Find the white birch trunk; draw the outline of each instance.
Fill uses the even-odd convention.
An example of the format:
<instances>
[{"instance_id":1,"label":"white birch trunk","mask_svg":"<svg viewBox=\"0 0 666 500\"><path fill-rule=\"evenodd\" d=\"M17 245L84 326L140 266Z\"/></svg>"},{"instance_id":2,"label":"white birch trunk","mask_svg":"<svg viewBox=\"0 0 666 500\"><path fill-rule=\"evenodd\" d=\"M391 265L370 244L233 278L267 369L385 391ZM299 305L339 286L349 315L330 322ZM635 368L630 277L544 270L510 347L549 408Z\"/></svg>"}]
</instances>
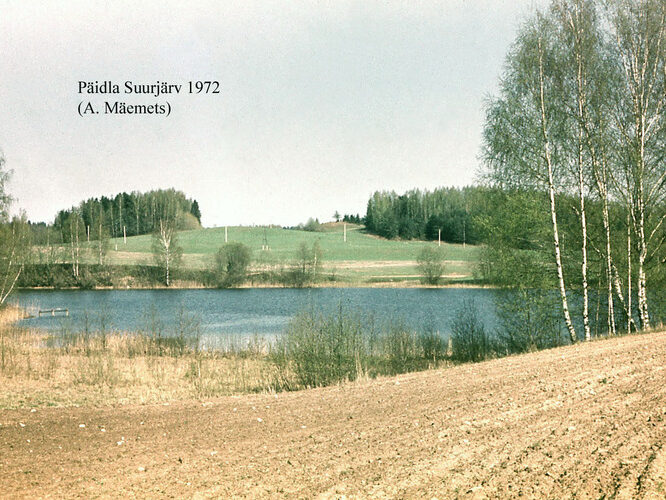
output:
<instances>
[{"instance_id":1,"label":"white birch trunk","mask_svg":"<svg viewBox=\"0 0 666 500\"><path fill-rule=\"evenodd\" d=\"M74 264L75 270L75 275L78 279L79 273L80 250L79 235L79 218L77 214L76 223L76 235L75 233L76 244Z\"/></svg>"},{"instance_id":2,"label":"white birch trunk","mask_svg":"<svg viewBox=\"0 0 666 500\"><path fill-rule=\"evenodd\" d=\"M583 170L581 164L579 168L579 184L580 206L580 218L582 237L582 260L581 269L583 296L583 320L585 340L588 341L591 339L591 334L589 318L589 298L587 272L588 263L587 260L587 227L585 207L584 193Z\"/></svg>"},{"instance_id":3,"label":"white birch trunk","mask_svg":"<svg viewBox=\"0 0 666 500\"><path fill-rule=\"evenodd\" d=\"M555 199L555 191L549 139L547 130L545 106L544 87L543 54L541 44L541 40L539 40L539 72L540 94L541 119L542 131L544 142L544 150L548 173L548 187L550 203L551 217L553 229L553 237L559 287L565 321L572 344L577 341L577 335L570 315L566 293L560 247L559 238Z\"/></svg>"},{"instance_id":4,"label":"white birch trunk","mask_svg":"<svg viewBox=\"0 0 666 500\"><path fill-rule=\"evenodd\" d=\"M582 313L585 339L588 342L591 338L591 334L589 318L589 297L587 273L588 269L587 244L587 221L585 205L585 194L584 171L585 166L584 155L585 134L586 130L585 126L586 114L585 110L586 102L586 80L584 72L583 35L581 27L581 7L580 2L576 2L574 11L568 13L568 21L574 36L574 51L576 63L576 95L578 132L577 145L577 175L580 212L579 213L582 239L581 252L582 257L581 268L583 307Z\"/></svg>"},{"instance_id":5,"label":"white birch trunk","mask_svg":"<svg viewBox=\"0 0 666 500\"><path fill-rule=\"evenodd\" d=\"M98 239L98 255L99 265L103 265L103 251L102 224L101 209L100 212L99 226Z\"/></svg>"},{"instance_id":6,"label":"white birch trunk","mask_svg":"<svg viewBox=\"0 0 666 500\"><path fill-rule=\"evenodd\" d=\"M631 333L631 326L633 322L632 299L632 277L631 254L631 227L629 218L628 214L627 227L627 270L628 276L627 275L628 290L628 316L627 329L628 333Z\"/></svg>"},{"instance_id":7,"label":"white birch trunk","mask_svg":"<svg viewBox=\"0 0 666 500\"><path fill-rule=\"evenodd\" d=\"M23 270L23 262L17 264L15 259L21 259L19 242L20 235L16 235L16 229L12 225L12 248L5 273L4 278L0 292L0 304L4 304L6 300L13 290L19 277ZM18 265L15 273L11 269ZM19 246L19 254L17 257L17 246ZM7 286L10 278L12 279L11 283Z\"/></svg>"},{"instance_id":8,"label":"white birch trunk","mask_svg":"<svg viewBox=\"0 0 666 500\"><path fill-rule=\"evenodd\" d=\"M639 193L638 242L639 251L638 254L638 261L637 282L638 288L637 292L638 300L638 306L642 330L650 329L650 320L648 308L647 289L647 278L645 270L645 262L648 252L645 234L645 212L642 200L643 195L642 190L642 177L639 184Z\"/></svg>"},{"instance_id":9,"label":"white birch trunk","mask_svg":"<svg viewBox=\"0 0 666 500\"><path fill-rule=\"evenodd\" d=\"M160 230L160 241L163 250L165 262L165 283L167 287L170 286L170 271L171 251L172 229L169 224L165 224L162 219L159 220Z\"/></svg>"}]
</instances>

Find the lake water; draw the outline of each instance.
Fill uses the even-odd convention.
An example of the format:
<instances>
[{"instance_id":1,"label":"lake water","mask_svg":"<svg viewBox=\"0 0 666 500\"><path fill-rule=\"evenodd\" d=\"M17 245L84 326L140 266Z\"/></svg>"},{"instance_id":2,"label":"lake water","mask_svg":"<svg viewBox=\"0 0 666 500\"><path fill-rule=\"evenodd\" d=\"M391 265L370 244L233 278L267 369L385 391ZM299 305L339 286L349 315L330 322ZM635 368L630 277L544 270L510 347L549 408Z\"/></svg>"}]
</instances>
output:
<instances>
[{"instance_id":1,"label":"lake water","mask_svg":"<svg viewBox=\"0 0 666 500\"><path fill-rule=\"evenodd\" d=\"M179 311L184 310L201 320L204 341L209 345L219 344L219 339L246 338L256 335L268 339L274 338L285 330L291 318L306 309L324 313L334 313L341 307L346 311L372 316L378 325L387 320L401 320L414 330L429 327L448 337L451 322L466 300L473 300L479 314L487 328L493 328L497 322L493 298L494 290L466 288L425 289L337 288L289 289L268 289L210 290L114 290L19 291L12 300L32 311L59 308L69 308L69 317L45 316L22 320L23 325L58 332L64 329L81 330L87 314L92 330L97 329L103 320L107 330L135 332L149 327L151 316L156 317L166 326L173 325Z\"/></svg>"}]
</instances>

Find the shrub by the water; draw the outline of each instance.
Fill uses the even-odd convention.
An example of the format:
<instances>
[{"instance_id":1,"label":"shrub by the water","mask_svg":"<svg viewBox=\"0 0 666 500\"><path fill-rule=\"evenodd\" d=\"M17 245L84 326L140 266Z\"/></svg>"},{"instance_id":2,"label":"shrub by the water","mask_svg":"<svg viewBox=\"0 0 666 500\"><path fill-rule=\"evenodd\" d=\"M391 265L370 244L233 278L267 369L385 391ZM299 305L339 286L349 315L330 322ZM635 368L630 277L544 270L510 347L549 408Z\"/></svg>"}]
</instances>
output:
<instances>
[{"instance_id":1,"label":"shrub by the water","mask_svg":"<svg viewBox=\"0 0 666 500\"><path fill-rule=\"evenodd\" d=\"M79 264L79 276L73 275L72 264L26 264L16 283L16 287L40 287L92 289L99 287L153 286L161 283L162 278L159 267L148 265L115 265ZM172 276L173 280L199 283L206 286L212 285L215 281L214 273L208 270L180 268L173 270Z\"/></svg>"},{"instance_id":2,"label":"shrub by the water","mask_svg":"<svg viewBox=\"0 0 666 500\"><path fill-rule=\"evenodd\" d=\"M452 359L461 362L476 362L484 360L490 355L491 351L490 341L484 325L479 317L474 302L467 300L463 305L452 322L451 326L452 352Z\"/></svg>"},{"instance_id":3,"label":"shrub by the water","mask_svg":"<svg viewBox=\"0 0 666 500\"><path fill-rule=\"evenodd\" d=\"M247 279L247 270L252 260L252 252L250 248L242 243L238 242L233 242L225 244L221 247L216 255L216 265L218 280L218 286L222 288L227 288L239 285Z\"/></svg>"},{"instance_id":4,"label":"shrub by the water","mask_svg":"<svg viewBox=\"0 0 666 500\"><path fill-rule=\"evenodd\" d=\"M507 354L533 351L558 346L564 343L561 328L561 321L558 313L559 303L556 294L547 290L519 289L513 293L496 295L496 303L497 311L500 321L498 332L498 338L502 350Z\"/></svg>"},{"instance_id":5,"label":"shrub by the water","mask_svg":"<svg viewBox=\"0 0 666 500\"><path fill-rule=\"evenodd\" d=\"M425 284L434 285L438 285L444 272L444 261L445 259L444 252L441 247L429 246L424 246L417 255L417 266L419 271L422 276L422 280Z\"/></svg>"},{"instance_id":6,"label":"shrub by the water","mask_svg":"<svg viewBox=\"0 0 666 500\"><path fill-rule=\"evenodd\" d=\"M356 315L344 314L341 308L337 315L325 316L311 312L305 312L298 315L291 321L284 335L278 341L275 347L274 358L278 366L285 370L293 370L299 385L305 387L322 386L344 380L355 380L359 375L365 356L363 333L360 318Z\"/></svg>"},{"instance_id":7,"label":"shrub by the water","mask_svg":"<svg viewBox=\"0 0 666 500\"><path fill-rule=\"evenodd\" d=\"M378 328L372 318L364 318L360 312L349 312L340 307L336 314L326 315L309 311L298 314L291 322L285 332L278 340L272 352L272 358L277 367L283 381L293 380L282 388L300 388L322 386L367 376L392 375L437 366L445 357L445 346L439 334L429 327L420 332L409 328L400 320L390 320Z\"/></svg>"},{"instance_id":8,"label":"shrub by the water","mask_svg":"<svg viewBox=\"0 0 666 500\"><path fill-rule=\"evenodd\" d=\"M446 346L444 340L438 331L434 330L433 326L427 326L419 333L419 341L422 351L423 358L430 361L434 362L446 358Z\"/></svg>"}]
</instances>

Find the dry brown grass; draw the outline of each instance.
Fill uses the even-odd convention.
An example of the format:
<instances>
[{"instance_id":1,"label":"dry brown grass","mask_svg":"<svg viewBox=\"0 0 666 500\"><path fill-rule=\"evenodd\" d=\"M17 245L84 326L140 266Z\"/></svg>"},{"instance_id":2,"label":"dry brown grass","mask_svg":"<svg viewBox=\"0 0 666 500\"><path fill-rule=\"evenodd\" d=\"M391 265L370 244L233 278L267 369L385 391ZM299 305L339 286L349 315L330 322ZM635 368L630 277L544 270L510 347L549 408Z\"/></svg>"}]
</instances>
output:
<instances>
[{"instance_id":1,"label":"dry brown grass","mask_svg":"<svg viewBox=\"0 0 666 500\"><path fill-rule=\"evenodd\" d=\"M15 321L20 315L20 311L7 311L5 320L0 320L0 409L53 406L98 406L134 403L139 404L206 398L250 393L300 389L308 387L339 384L346 381L438 367L447 364L445 346L424 332L419 333L406 330L401 324L387 325L386 332L366 332L354 316L342 315L325 318L302 316L286 333L283 341L273 345L259 338L240 341L229 340L224 350L201 350L199 325L196 319L183 317L167 331L156 324L139 333L89 331L87 322L81 331L65 329L54 334L17 327Z\"/></svg>"},{"instance_id":2,"label":"dry brown grass","mask_svg":"<svg viewBox=\"0 0 666 500\"><path fill-rule=\"evenodd\" d=\"M269 391L279 382L278 375L266 352L259 350L203 351L172 343L158 343L146 336L111 333L104 336L97 334L86 336L78 334L56 343L44 333L15 327L11 322L21 317L21 310L5 308L0 314L0 409L44 406L72 406L91 405L96 406L135 403L150 403Z\"/></svg>"}]
</instances>

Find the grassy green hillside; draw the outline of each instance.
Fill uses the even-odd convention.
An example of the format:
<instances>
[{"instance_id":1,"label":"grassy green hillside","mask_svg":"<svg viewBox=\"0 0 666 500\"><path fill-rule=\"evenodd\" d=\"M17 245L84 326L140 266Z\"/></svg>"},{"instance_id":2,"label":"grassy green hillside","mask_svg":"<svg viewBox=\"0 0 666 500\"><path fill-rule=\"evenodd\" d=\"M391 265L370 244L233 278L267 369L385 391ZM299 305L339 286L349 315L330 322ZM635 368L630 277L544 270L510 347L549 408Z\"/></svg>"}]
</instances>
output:
<instances>
[{"instance_id":1,"label":"grassy green hillside","mask_svg":"<svg viewBox=\"0 0 666 500\"><path fill-rule=\"evenodd\" d=\"M311 232L270 227L231 227L227 228L228 240L244 243L251 248L257 261L269 264L289 263L302 241L311 246L317 239L323 251L325 271L336 274L337 279L354 283L373 281L401 281L407 279L416 279L415 260L419 249L426 245L437 245L432 242L386 240L366 233L361 226L347 224L347 242L343 241L343 223L322 225L322 232ZM225 228L209 228L179 232L179 243L183 250L185 267L202 268L212 265L215 252L224 244ZM150 234L128 238L126 245L121 238L111 240L108 262L115 264L149 263L152 258L151 248L152 242ZM446 252L447 265L445 274L457 280L470 279L478 256L478 247L441 243ZM270 248L268 252L262 250L265 236Z\"/></svg>"}]
</instances>

